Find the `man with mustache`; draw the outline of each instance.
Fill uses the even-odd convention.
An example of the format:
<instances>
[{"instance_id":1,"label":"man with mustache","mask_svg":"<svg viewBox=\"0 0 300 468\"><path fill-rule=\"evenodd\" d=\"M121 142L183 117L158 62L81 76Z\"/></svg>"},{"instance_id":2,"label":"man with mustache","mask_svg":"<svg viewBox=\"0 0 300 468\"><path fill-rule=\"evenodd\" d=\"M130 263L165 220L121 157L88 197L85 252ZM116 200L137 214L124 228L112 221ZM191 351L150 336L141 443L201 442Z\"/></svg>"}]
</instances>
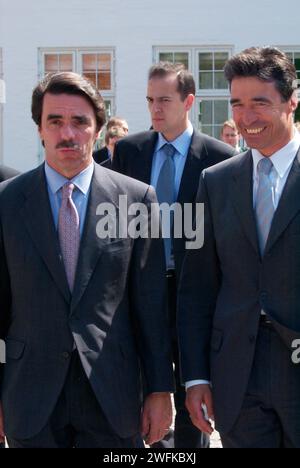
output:
<instances>
[{"instance_id":1,"label":"man with mustache","mask_svg":"<svg viewBox=\"0 0 300 468\"><path fill-rule=\"evenodd\" d=\"M193 422L199 429L210 433L212 428L203 411L203 404L207 407L208 417L214 417L225 448L267 448L300 447L300 366L294 356L300 334L300 137L293 124L293 115L297 107L297 75L294 65L282 51L272 47L258 48L253 47L233 56L225 66L225 75L230 85L233 117L250 150L204 171L201 177L197 201L204 203L204 246L200 249L188 252L184 262L179 295L179 315L178 322L183 380L192 383L187 390L187 406Z\"/></svg>"},{"instance_id":2,"label":"man with mustache","mask_svg":"<svg viewBox=\"0 0 300 468\"><path fill-rule=\"evenodd\" d=\"M32 114L45 148L45 164L30 172L0 186L0 338L6 342L6 363L0 367L0 437L6 435L10 448L72 448L133 448L142 446L141 432L149 444L164 437L172 421L170 394L173 388L173 378L165 302L165 282L161 266L165 260L161 239L99 236L97 210L101 204L115 208L118 220L123 215L118 210L120 196L126 194L128 205L140 203L148 207L157 200L152 188L103 168L93 162L92 154L94 143L105 120L105 107L102 97L93 85L82 76L72 73L58 73L46 77L34 90L32 100ZM141 400L141 373L144 378L145 400Z\"/></svg>"}]
</instances>

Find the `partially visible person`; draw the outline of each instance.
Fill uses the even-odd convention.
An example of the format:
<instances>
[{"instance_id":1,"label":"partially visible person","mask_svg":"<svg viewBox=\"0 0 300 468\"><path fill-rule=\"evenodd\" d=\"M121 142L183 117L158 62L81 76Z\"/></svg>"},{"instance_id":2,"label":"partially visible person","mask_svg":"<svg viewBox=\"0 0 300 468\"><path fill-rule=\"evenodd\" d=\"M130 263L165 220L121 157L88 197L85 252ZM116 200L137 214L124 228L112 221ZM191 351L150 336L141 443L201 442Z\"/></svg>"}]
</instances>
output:
<instances>
[{"instance_id":1,"label":"partially visible person","mask_svg":"<svg viewBox=\"0 0 300 468\"><path fill-rule=\"evenodd\" d=\"M295 122L295 127L298 131L299 133L300 131L300 122L298 121Z\"/></svg>"},{"instance_id":2,"label":"partially visible person","mask_svg":"<svg viewBox=\"0 0 300 468\"><path fill-rule=\"evenodd\" d=\"M121 236L118 229L119 221L133 204L142 204L147 210L149 227L154 215L154 224L159 223L159 215L154 211L152 217L149 208L157 201L153 188L93 163L92 150L105 119L105 106L101 96L93 84L78 74L66 72L47 76L32 92L32 115L45 148L45 163L30 172L0 184L0 339L6 342L6 364L0 364L0 438L6 435L10 448L130 448L142 446L141 432L149 444L158 441L168 430L172 420L170 392L173 388L171 348L166 309L166 287L162 267L164 263L163 243L160 238ZM107 236L99 208L107 211L107 205L114 210L109 224L115 223L116 231ZM120 197L127 195L124 211L120 207ZM142 401L141 374L144 378L144 397ZM129 216L126 232L131 221Z\"/></svg>"},{"instance_id":3,"label":"partially visible person","mask_svg":"<svg viewBox=\"0 0 300 468\"><path fill-rule=\"evenodd\" d=\"M115 128L119 128L123 132L124 136L128 135L128 130L129 132L128 125L126 121L126 120L120 117L114 117L110 118L106 125L106 135L111 129ZM94 151L93 156L95 162L99 164L100 164L110 159L111 159L112 153L109 148L106 141L106 137L105 140L105 146L102 148L96 151Z\"/></svg>"},{"instance_id":4,"label":"partially visible person","mask_svg":"<svg viewBox=\"0 0 300 468\"><path fill-rule=\"evenodd\" d=\"M19 172L9 167L8 167L1 165L0 168L0 183L4 181L19 175ZM5 448L5 444L3 435L0 434L0 448ZM1 418L1 413L0 415L0 420ZM1 408L0 410L1 412Z\"/></svg>"},{"instance_id":5,"label":"partially visible person","mask_svg":"<svg viewBox=\"0 0 300 468\"><path fill-rule=\"evenodd\" d=\"M115 145L120 139L125 137L127 135L126 134L122 128L117 126L113 126L107 131L105 135L105 139L106 147L108 152L109 158L102 163L100 164L103 166L107 168L111 169L114 152Z\"/></svg>"},{"instance_id":6,"label":"partially visible person","mask_svg":"<svg viewBox=\"0 0 300 468\"><path fill-rule=\"evenodd\" d=\"M19 172L14 169L11 168L6 166L0 165L0 182L1 182L14 177L20 174Z\"/></svg>"},{"instance_id":7,"label":"partially visible person","mask_svg":"<svg viewBox=\"0 0 300 468\"><path fill-rule=\"evenodd\" d=\"M226 120L223 124L221 132L221 140L225 143L229 144L231 146L235 149L237 153L241 153L242 149L239 144L240 140L240 135L236 125L233 119Z\"/></svg>"}]
</instances>

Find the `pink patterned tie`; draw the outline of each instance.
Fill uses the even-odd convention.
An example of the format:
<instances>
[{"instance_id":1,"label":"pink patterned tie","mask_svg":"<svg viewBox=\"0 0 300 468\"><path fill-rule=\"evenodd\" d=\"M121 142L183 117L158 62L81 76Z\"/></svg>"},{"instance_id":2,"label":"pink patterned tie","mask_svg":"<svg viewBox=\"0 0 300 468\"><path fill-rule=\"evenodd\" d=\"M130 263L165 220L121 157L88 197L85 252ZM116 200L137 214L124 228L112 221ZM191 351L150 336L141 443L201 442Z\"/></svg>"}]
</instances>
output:
<instances>
[{"instance_id":1,"label":"pink patterned tie","mask_svg":"<svg viewBox=\"0 0 300 468\"><path fill-rule=\"evenodd\" d=\"M72 195L75 185L69 182L62 187L62 201L59 213L58 230L61 250L66 274L71 293L73 289L76 271L79 250L80 238L80 231L79 216L75 205L72 199Z\"/></svg>"}]
</instances>

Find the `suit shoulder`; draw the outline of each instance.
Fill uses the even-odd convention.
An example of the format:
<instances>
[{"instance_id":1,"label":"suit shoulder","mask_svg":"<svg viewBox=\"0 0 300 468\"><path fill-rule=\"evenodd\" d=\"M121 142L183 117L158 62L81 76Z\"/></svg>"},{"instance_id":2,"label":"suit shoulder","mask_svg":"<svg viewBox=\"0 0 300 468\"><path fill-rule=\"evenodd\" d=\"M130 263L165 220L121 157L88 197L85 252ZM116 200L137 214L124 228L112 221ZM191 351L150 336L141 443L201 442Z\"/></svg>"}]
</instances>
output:
<instances>
[{"instance_id":1,"label":"suit shoulder","mask_svg":"<svg viewBox=\"0 0 300 468\"><path fill-rule=\"evenodd\" d=\"M235 150L229 145L225 143L207 135L203 134L199 132L195 132L195 138L198 138L203 141L208 152L214 151L212 152L217 153L218 153L223 156L228 158L234 156L235 154Z\"/></svg>"},{"instance_id":2,"label":"suit shoulder","mask_svg":"<svg viewBox=\"0 0 300 468\"><path fill-rule=\"evenodd\" d=\"M6 180L0 184L0 198L7 197L11 197L15 198L26 186L31 186L34 182L38 173L39 173L39 169L35 169L17 176Z\"/></svg>"},{"instance_id":3,"label":"suit shoulder","mask_svg":"<svg viewBox=\"0 0 300 468\"><path fill-rule=\"evenodd\" d=\"M218 175L224 176L227 174L232 173L232 171L236 170L245 160L251 157L251 151L246 151L246 152L236 155L204 170L203 172L204 176L209 177L220 176Z\"/></svg>"},{"instance_id":4,"label":"suit shoulder","mask_svg":"<svg viewBox=\"0 0 300 468\"><path fill-rule=\"evenodd\" d=\"M154 141L157 137L157 132L153 131L144 131L146 132L141 132L130 135L118 141L116 145L118 149L122 149L131 147L140 146L140 145Z\"/></svg>"},{"instance_id":5,"label":"suit shoulder","mask_svg":"<svg viewBox=\"0 0 300 468\"><path fill-rule=\"evenodd\" d=\"M20 173L16 170L12 168L5 166L0 166L0 182L10 179L19 175Z\"/></svg>"}]
</instances>

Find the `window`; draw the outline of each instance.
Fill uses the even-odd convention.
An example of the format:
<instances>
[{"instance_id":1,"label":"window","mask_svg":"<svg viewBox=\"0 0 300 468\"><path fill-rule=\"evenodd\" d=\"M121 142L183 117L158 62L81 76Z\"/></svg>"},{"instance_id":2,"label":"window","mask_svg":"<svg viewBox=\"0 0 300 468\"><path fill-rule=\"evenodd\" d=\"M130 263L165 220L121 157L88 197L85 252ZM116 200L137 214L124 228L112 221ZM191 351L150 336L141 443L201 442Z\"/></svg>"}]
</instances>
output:
<instances>
[{"instance_id":1,"label":"window","mask_svg":"<svg viewBox=\"0 0 300 468\"><path fill-rule=\"evenodd\" d=\"M180 62L193 73L196 85L196 102L194 107L191 112L190 118L194 126L204 133L219 138L221 129L223 122L229 118L231 114L229 103L229 88L224 76L223 69L226 62L232 54L233 46L226 46L202 47L198 46L190 47L169 47L163 46L154 48L153 59L154 62L163 61Z\"/></svg>"},{"instance_id":2,"label":"window","mask_svg":"<svg viewBox=\"0 0 300 468\"><path fill-rule=\"evenodd\" d=\"M225 64L229 57L229 52L198 52L198 88L201 90L228 90L228 85L224 76L223 69Z\"/></svg>"}]
</instances>

